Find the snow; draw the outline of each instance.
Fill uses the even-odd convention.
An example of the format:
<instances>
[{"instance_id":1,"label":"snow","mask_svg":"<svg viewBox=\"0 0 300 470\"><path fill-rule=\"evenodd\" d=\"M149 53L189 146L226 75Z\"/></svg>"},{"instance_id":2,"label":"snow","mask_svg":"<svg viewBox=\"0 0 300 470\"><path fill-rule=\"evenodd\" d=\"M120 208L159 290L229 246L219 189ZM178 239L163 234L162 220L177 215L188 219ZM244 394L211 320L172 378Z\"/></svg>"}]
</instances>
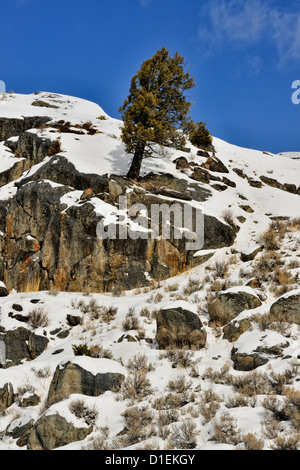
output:
<instances>
[{"instance_id":1,"label":"snow","mask_svg":"<svg viewBox=\"0 0 300 470\"><path fill-rule=\"evenodd\" d=\"M300 158L300 152L282 152L284 153L279 153L278 155L283 157L288 158L295 160L299 160Z\"/></svg>"},{"instance_id":2,"label":"snow","mask_svg":"<svg viewBox=\"0 0 300 470\"><path fill-rule=\"evenodd\" d=\"M76 356L74 359L73 357L71 363L77 365L96 376L99 373L103 374L108 372L113 373L117 373L127 375L126 369L119 363L115 361L109 359L103 358L94 358L86 356ZM58 366L63 366L65 362L63 362Z\"/></svg>"},{"instance_id":3,"label":"snow","mask_svg":"<svg viewBox=\"0 0 300 470\"><path fill-rule=\"evenodd\" d=\"M281 299L286 299L293 296L300 296L300 288L298 289L296 289L286 293L279 298Z\"/></svg>"}]
</instances>

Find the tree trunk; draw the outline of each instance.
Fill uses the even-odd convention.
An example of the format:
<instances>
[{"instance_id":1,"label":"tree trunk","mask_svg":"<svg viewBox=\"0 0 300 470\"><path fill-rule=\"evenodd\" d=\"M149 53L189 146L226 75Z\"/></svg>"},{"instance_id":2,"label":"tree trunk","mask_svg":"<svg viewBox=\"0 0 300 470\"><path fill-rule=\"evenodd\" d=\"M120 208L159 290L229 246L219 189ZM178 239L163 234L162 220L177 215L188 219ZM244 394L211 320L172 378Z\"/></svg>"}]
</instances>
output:
<instances>
[{"instance_id":1,"label":"tree trunk","mask_svg":"<svg viewBox=\"0 0 300 470\"><path fill-rule=\"evenodd\" d=\"M145 145L140 145L135 151L134 156L132 161L131 166L127 174L127 177L131 179L138 179L139 175L140 175L140 171L143 158L144 155Z\"/></svg>"}]
</instances>

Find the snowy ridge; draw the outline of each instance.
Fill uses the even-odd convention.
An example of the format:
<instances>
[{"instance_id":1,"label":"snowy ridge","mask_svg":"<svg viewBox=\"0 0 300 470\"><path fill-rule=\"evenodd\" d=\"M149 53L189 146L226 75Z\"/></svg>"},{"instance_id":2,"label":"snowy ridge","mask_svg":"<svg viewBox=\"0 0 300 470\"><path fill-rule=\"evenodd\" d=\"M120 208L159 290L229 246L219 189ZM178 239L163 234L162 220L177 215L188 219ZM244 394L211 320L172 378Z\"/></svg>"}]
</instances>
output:
<instances>
[{"instance_id":1,"label":"snowy ridge","mask_svg":"<svg viewBox=\"0 0 300 470\"><path fill-rule=\"evenodd\" d=\"M300 153L273 154L235 146L214 137L213 142L217 157L228 169L226 176L233 184L223 192L201 182L213 194L202 205L205 212L223 220L225 211L230 210L234 223L240 228L233 246L209 251L213 256L196 268L164 281L154 283L149 287L115 294L57 292L11 293L0 300L0 326L6 330L14 330L25 325L11 315L14 303L22 306L22 316L29 316L33 309L33 299L47 311L48 323L31 331L50 340L47 347L38 357L15 366L0 369L0 389L10 382L17 396L15 402L0 414L0 450L20 450L16 440L8 433L32 420L36 421L44 414L59 414L79 428L87 424L70 411L70 403L82 398L87 407L96 407L98 414L91 434L85 439L59 447L66 450L80 450L92 445L107 426L106 445L114 449L117 441L121 448L132 450L149 446L154 449L182 448L174 436L174 426L188 421L194 425L193 447L197 450L245 449L246 439L221 441L217 439L214 425L224 414L230 416L243 437L250 433L262 442L265 450L273 449L274 439L264 432L262 422L267 423L273 415L263 404L268 393L264 392L242 397L234 383L234 377L243 379L252 373L234 369L231 350L250 355L261 353L269 361L254 370L259 374L285 374L287 370L293 370L292 379L284 385L288 389L300 392L299 366L300 362L299 325L294 323L263 328L258 319L269 314L271 305L280 297L287 298L300 294L300 223L288 226L277 251L281 264L271 268L259 286L249 287L249 281L258 278L258 262L271 255L267 249L262 250L253 261L241 262L241 252L248 254L261 245L261 235L268 229L273 218L299 219L299 195L262 183L261 188L249 184L250 180L260 181L260 176L270 177L280 183L299 186ZM133 155L126 155L120 136L121 121L109 117L99 105L78 98L52 93L42 92L30 95L9 94L0 104L0 117L21 119L25 116L47 116L51 119L46 126L28 131L54 141L59 137L62 150L59 154L67 158L79 172L101 175L126 175ZM143 354L152 366L147 372L151 392L136 399L111 391L96 397L75 394L45 410L44 406L55 369L70 361L95 375L102 372L116 372L128 377L132 372L132 361ZM159 350L156 340L156 312L162 308L183 308L198 315L207 333L205 349L185 352L191 359L188 365L172 361L171 354ZM218 292L227 293L244 292L260 299L262 305L252 310L243 310L232 322L237 325L244 319L251 321L251 327L232 342L224 338L223 326L211 324L207 305ZM143 162L142 177L150 173L167 173L195 184L190 170L179 171L173 161L183 155L189 162L204 163L205 157L197 155L198 149L190 145L190 154L163 147ZM150 410L152 429L138 440L126 440L126 426L124 412L133 406ZM82 134L61 133L53 126L60 120L69 121L73 127L90 121L97 132L93 135L82 129ZM117 314L108 321L102 321L85 312L83 307L92 301L103 308L114 308ZM166 396L171 393L184 398L174 411L175 421L162 425L162 415L169 410L163 403ZM109 352L109 357L75 356L73 346L84 344L88 347L98 346ZM0 173L6 170L19 160L2 141L0 145ZM111 206L96 198L90 198L95 210L109 219L115 217ZM83 191L72 190L60 199L68 208L78 203ZM0 200L6 201L18 190L13 182L0 188ZM291 420L281 421L278 435L285 438L294 433ZM19 402L34 392L41 398L37 406L20 407ZM209 414L206 400L211 391L215 396L215 413ZM276 284L276 269L290 275L289 282ZM124 325L129 313L138 319L135 327L129 330ZM67 320L68 313L81 318L82 322L71 328ZM182 376L187 387L184 393L172 387ZM34 174L50 157L33 167L22 177ZM69 332L66 337L58 337L56 330ZM218 265L226 268L224 276L218 272ZM287 399L284 394L275 395L279 401ZM233 398L240 399L240 405L232 405ZM43 101L43 106L31 106L38 100ZM235 169L242 170L246 177L241 177ZM205 249L196 255L208 254ZM248 213L243 206L251 206ZM269 264L276 257L273 252ZM229 373L232 381L226 382ZM224 177L216 171L215 176ZM276 355L273 351L283 349ZM217 380L214 374L222 375Z\"/></svg>"}]
</instances>

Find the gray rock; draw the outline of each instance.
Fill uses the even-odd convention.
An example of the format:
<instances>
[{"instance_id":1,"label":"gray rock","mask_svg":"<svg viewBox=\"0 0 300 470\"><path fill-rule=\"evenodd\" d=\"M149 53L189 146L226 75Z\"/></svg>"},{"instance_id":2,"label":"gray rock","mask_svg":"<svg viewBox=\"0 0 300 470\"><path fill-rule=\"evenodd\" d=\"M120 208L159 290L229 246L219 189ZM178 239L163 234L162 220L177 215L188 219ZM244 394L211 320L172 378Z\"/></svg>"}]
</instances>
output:
<instances>
[{"instance_id":1,"label":"gray rock","mask_svg":"<svg viewBox=\"0 0 300 470\"><path fill-rule=\"evenodd\" d=\"M28 407L32 407L37 406L40 402L40 397L36 394L34 394L26 398L23 398L19 403L19 407L24 408Z\"/></svg>"},{"instance_id":2,"label":"gray rock","mask_svg":"<svg viewBox=\"0 0 300 470\"><path fill-rule=\"evenodd\" d=\"M27 130L34 128L37 128L49 121L51 118L44 116L45 117L39 116L34 117L24 117L23 119L9 118L0 118L0 141L4 141L8 139L13 136L17 136L23 133Z\"/></svg>"},{"instance_id":3,"label":"gray rock","mask_svg":"<svg viewBox=\"0 0 300 470\"><path fill-rule=\"evenodd\" d=\"M261 246L256 246L256 245L252 247L254 248L248 250L241 253L241 259L243 262L247 262L255 259L256 255L263 250L263 247Z\"/></svg>"},{"instance_id":4,"label":"gray rock","mask_svg":"<svg viewBox=\"0 0 300 470\"><path fill-rule=\"evenodd\" d=\"M194 313L188 310L186 310L180 307L175 308L165 309L159 311L156 318L157 326L156 339L160 349L165 349L169 347L178 348L200 349L206 346L206 331L201 327L203 326L199 317Z\"/></svg>"},{"instance_id":5,"label":"gray rock","mask_svg":"<svg viewBox=\"0 0 300 470\"><path fill-rule=\"evenodd\" d=\"M233 352L231 356L231 358L234 364L234 368L235 370L244 371L251 371L261 366L266 364L268 361L268 359L256 353L251 354L243 353Z\"/></svg>"},{"instance_id":6,"label":"gray rock","mask_svg":"<svg viewBox=\"0 0 300 470\"><path fill-rule=\"evenodd\" d=\"M250 321L247 319L242 319L241 321L237 322L238 321L233 321L227 325L223 327L223 338L229 341L230 342L234 342L246 331L252 326Z\"/></svg>"},{"instance_id":7,"label":"gray rock","mask_svg":"<svg viewBox=\"0 0 300 470\"><path fill-rule=\"evenodd\" d=\"M222 326L226 325L244 310L254 309L260 306L261 302L257 296L253 294L240 290L242 291L230 292L226 292L219 294L218 298L214 302L208 306L208 312L211 318L211 320Z\"/></svg>"},{"instance_id":8,"label":"gray rock","mask_svg":"<svg viewBox=\"0 0 300 470\"><path fill-rule=\"evenodd\" d=\"M4 297L9 295L9 292L5 285L0 285L0 297Z\"/></svg>"},{"instance_id":9,"label":"gray rock","mask_svg":"<svg viewBox=\"0 0 300 470\"><path fill-rule=\"evenodd\" d=\"M7 367L19 364L23 360L30 360L34 359L40 355L46 348L49 341L46 337L37 335L33 333L25 328L21 327L14 330L5 331L4 333L0 333L0 339L5 345L6 363L6 367Z\"/></svg>"},{"instance_id":10,"label":"gray rock","mask_svg":"<svg viewBox=\"0 0 300 470\"><path fill-rule=\"evenodd\" d=\"M83 440L91 432L91 428L83 427L77 428L70 422L69 422L63 417L57 414L42 415L35 424L29 435L27 445L27 450L51 450L68 444L72 442Z\"/></svg>"},{"instance_id":11,"label":"gray rock","mask_svg":"<svg viewBox=\"0 0 300 470\"><path fill-rule=\"evenodd\" d=\"M14 394L13 387L11 383L7 383L1 388L0 389L0 412L1 412L5 410L11 406L14 402Z\"/></svg>"},{"instance_id":12,"label":"gray rock","mask_svg":"<svg viewBox=\"0 0 300 470\"><path fill-rule=\"evenodd\" d=\"M98 396L106 391L110 390L115 391L119 389L124 379L124 375L116 372L101 372L94 375L77 364L69 362L57 367L50 385L47 400L47 407L62 400L69 397L69 395L76 393L91 396ZM97 358L92 360L97 361Z\"/></svg>"},{"instance_id":13,"label":"gray rock","mask_svg":"<svg viewBox=\"0 0 300 470\"><path fill-rule=\"evenodd\" d=\"M300 325L300 294L298 289L294 295L291 291L288 296L283 296L273 303L270 309L270 313L274 316L274 318L279 320Z\"/></svg>"}]
</instances>

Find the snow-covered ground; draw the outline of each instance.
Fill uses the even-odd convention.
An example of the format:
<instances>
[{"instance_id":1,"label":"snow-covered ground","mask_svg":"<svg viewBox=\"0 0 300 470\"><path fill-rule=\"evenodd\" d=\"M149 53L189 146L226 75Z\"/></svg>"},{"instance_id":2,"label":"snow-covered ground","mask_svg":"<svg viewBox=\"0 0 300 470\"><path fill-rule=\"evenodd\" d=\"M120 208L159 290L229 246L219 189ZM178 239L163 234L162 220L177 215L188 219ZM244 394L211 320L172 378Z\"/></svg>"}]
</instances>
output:
<instances>
[{"instance_id":1,"label":"snow-covered ground","mask_svg":"<svg viewBox=\"0 0 300 470\"><path fill-rule=\"evenodd\" d=\"M260 393L243 399L238 407L229 403L234 396L240 396L235 386L225 378L229 375L244 378L253 372L234 371L231 356L232 347L236 348L242 353L252 353L259 347L271 348L276 345L288 343L283 356L270 358L268 363L256 369L257 374L283 374L291 368L299 369L300 361L299 327L291 323L286 331L262 330L256 321L234 344L224 340L221 328L211 324L207 309L208 298L215 288L214 281L224 282L223 289L251 291L262 299L262 305L254 310L242 312L235 320L268 314L271 304L279 297L272 287L271 279L255 290L246 286L256 263L266 252L259 253L255 261L242 262L238 254L250 251L259 244L260 235L268 229L272 217L299 218L299 196L264 184L259 188L249 184L248 179L259 181L260 176L270 177L282 184L299 185L299 153L275 155L238 147L214 137L213 142L217 156L230 172L226 175L235 185L222 192L202 184L212 191L212 196L202 204L205 212L222 219L225 211L229 209L235 222L242 216L246 219L240 226L234 246L214 251L212 258L190 271L148 287L125 292L119 296L97 293L90 294L59 292L12 293L0 300L0 326L10 331L24 325L10 315L13 303L23 306L22 315L29 315L34 307L31 299L38 299L38 305L44 307L49 321L47 325L33 331L50 339L46 350L34 360L0 370L0 388L10 382L21 398L34 391L41 399L40 406L20 408L17 401L0 415L0 450L19 449L14 439L5 432L40 417L42 413L58 413L81 427L85 424L71 413L68 405L79 396L75 395L44 410L44 404L56 366L68 361L75 362L95 374L106 369L130 374L130 361L143 354L154 367L147 374L152 391L140 400L133 401L119 393L107 392L98 397L82 397L88 407L96 406L98 414L93 433L83 441L69 444L64 449L82 449L89 445L104 427L108 427L107 444L113 449L125 426L123 412L134 405L151 410L153 430L141 442L122 444L127 449L141 448L147 444L155 449L167 449L173 438L174 426L187 421L194 425L196 449L213 450L244 448L244 439L237 442L219 442L215 436L215 424L225 416L232 418L242 437L250 433L264 442L264 449L272 448L275 439L265 435L263 424L268 422L271 412L262 404L267 395ZM29 131L54 140L59 137L63 155L82 173L125 175L133 156L126 155L120 137L121 121L111 118L96 104L77 98L56 94L40 93L32 95L8 94L6 100L0 102L0 117L21 118L25 116L49 116L53 123L63 119L77 126L89 121L98 131L95 135L63 133L49 127ZM207 332L207 342L204 349L190 352L190 365L173 366L169 355L158 349L155 339L156 329L155 311L178 305L198 314ZM173 161L184 153L171 149L158 149L157 153L143 161L142 176L151 172L168 173L193 183L190 171L180 172ZM299 228L287 231L278 253L294 278L290 287L294 292L299 292L300 233ZM187 402L176 409L177 420L166 425L164 432L159 424L160 416L167 408L159 409L157 402L167 395L172 388L170 382L176 382L181 376L185 378ZM82 306L92 300L99 306L115 307L117 314L108 323L82 313ZM72 346L85 344L89 347L96 345L110 351L111 359L75 356ZM0 172L10 168L17 159L2 142L0 148ZM126 331L123 326L128 312L134 312L139 324L134 330ZM0 200L8 199L17 191L14 182L0 188ZM208 420L203 410L209 407L208 393L216 394L216 410ZM190 146L192 152L183 154L189 162L204 163L206 159L197 155L198 148ZM63 196L68 205L76 204L82 193L77 190ZM78 315L84 319L82 324L71 328L67 322L67 314ZM218 277L215 263L225 263L228 269L225 286L224 279ZM298 371L286 387L300 391L300 380ZM291 422L280 422L278 436L288 436ZM31 106L36 99L48 102L57 108ZM68 337L60 339L54 332L58 328L69 331ZM247 178L240 177L233 169L243 170ZM102 208L95 200L95 210L105 211L104 202ZM213 380L213 373L219 373L223 379ZM243 205L251 206L252 212L244 212ZM133 341L121 340L123 334L130 336ZM40 164L30 169L31 175L39 168Z\"/></svg>"}]
</instances>

